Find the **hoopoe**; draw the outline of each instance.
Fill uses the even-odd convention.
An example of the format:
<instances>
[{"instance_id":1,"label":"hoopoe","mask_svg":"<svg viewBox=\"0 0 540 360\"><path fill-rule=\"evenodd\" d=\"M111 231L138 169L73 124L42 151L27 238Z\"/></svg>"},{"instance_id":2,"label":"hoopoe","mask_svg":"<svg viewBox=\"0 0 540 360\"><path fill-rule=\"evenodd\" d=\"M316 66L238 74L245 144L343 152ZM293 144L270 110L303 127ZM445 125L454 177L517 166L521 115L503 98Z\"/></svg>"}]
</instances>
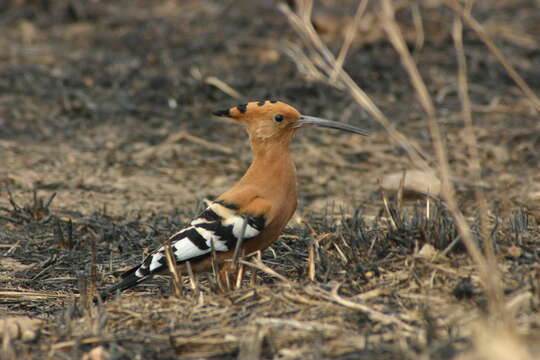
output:
<instances>
[{"instance_id":1,"label":"hoopoe","mask_svg":"<svg viewBox=\"0 0 540 360\"><path fill-rule=\"evenodd\" d=\"M290 152L289 145L298 129L307 126L316 126L341 130L361 135L368 135L365 131L349 125L310 116L302 115L293 107L283 102L271 101L250 102L229 109L212 112L217 116L231 119L246 126L253 153L253 160L244 176L230 189L221 195L185 227L170 237L170 246L177 265L185 265L188 260L194 271L207 271L211 269L213 261L222 262L233 257L237 242L241 241L242 251L246 254L265 249L275 242L297 208L297 188L296 169ZM142 263L122 274L123 280L107 290L102 296L106 296L118 291L123 291L149 279L167 269L165 244L146 257Z\"/></svg>"}]
</instances>

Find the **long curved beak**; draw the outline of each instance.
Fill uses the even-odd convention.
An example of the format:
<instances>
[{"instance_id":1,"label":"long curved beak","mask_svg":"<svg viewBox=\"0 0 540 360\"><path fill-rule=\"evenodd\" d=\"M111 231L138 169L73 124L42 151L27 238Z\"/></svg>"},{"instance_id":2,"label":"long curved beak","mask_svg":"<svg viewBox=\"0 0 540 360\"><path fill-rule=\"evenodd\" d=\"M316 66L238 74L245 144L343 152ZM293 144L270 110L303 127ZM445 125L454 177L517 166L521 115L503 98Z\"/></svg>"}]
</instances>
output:
<instances>
[{"instance_id":1,"label":"long curved beak","mask_svg":"<svg viewBox=\"0 0 540 360\"><path fill-rule=\"evenodd\" d=\"M368 132L350 125L333 121L311 116L301 115L299 119L291 124L296 128L307 126L314 126L335 129L353 133L365 136L368 136Z\"/></svg>"}]
</instances>

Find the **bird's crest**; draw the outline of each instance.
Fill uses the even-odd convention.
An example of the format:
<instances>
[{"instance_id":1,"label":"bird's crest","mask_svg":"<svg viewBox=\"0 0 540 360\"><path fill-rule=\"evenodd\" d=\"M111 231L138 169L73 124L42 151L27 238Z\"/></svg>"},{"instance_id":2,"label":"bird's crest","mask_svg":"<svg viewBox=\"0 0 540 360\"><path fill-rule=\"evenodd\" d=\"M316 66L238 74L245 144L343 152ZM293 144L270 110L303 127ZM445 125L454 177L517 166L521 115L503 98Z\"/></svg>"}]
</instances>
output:
<instances>
[{"instance_id":1,"label":"bird's crest","mask_svg":"<svg viewBox=\"0 0 540 360\"><path fill-rule=\"evenodd\" d=\"M244 104L240 104L229 109L214 111L214 116L229 118L246 125L251 136L261 139L265 139L272 138L281 134L294 133L295 128L289 125L300 119L300 113L293 107L283 102L274 100L265 100L261 101L255 101Z\"/></svg>"},{"instance_id":2,"label":"bird's crest","mask_svg":"<svg viewBox=\"0 0 540 360\"><path fill-rule=\"evenodd\" d=\"M255 101L235 106L228 109L214 111L213 115L220 117L226 117L239 120L242 119L257 117L263 117L271 113L283 112L283 115L288 115L294 117L299 117L299 112L291 106L283 102L275 100L263 100L261 101Z\"/></svg>"}]
</instances>

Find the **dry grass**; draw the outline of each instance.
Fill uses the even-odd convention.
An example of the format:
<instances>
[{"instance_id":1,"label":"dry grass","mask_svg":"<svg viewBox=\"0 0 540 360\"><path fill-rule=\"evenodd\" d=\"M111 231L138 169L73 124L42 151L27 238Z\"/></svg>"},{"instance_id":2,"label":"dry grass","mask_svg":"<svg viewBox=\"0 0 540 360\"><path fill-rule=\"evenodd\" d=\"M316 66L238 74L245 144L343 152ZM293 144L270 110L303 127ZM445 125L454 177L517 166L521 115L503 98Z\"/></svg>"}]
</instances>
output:
<instances>
[{"instance_id":1,"label":"dry grass","mask_svg":"<svg viewBox=\"0 0 540 360\"><path fill-rule=\"evenodd\" d=\"M400 57L427 117L427 126L431 135L436 156L436 168L442 179L442 197L456 222L463 242L476 265L491 308L486 320L491 325L486 325L478 331L484 332L496 325L493 338L486 337L482 340L492 344L502 338L506 338L505 351L499 353L490 351L489 355L502 359L512 356L522 359L532 358L520 341L512 317L504 307L500 276L493 245L488 229L488 211L485 196L480 186L475 186L476 201L480 212L481 232L484 243L485 255L481 251L474 239L470 227L458 205L448 159L447 151L437 119L434 104L401 32L394 15L395 10L392 0L382 0L381 5L381 21L390 41ZM343 68L343 60L353 40L354 32L349 31L339 56L336 60L314 29L311 18L313 4L311 0L299 0L297 4L298 10L295 15L285 4L280 7L307 46L309 54L299 55L297 49L293 56L300 69L316 69L315 73L306 73L307 76L320 79L347 92L386 129L391 137L398 138L400 145L404 147L414 161L412 165L427 167L411 142L389 126L388 121L359 86L355 84ZM458 77L459 85L459 95L462 103L465 133L468 148L469 162L474 182L479 185L482 179L476 137L473 126L470 101L468 95L467 71L462 40L462 26L460 21L456 19L453 32L459 67ZM535 94L505 58L477 21L470 14L473 2L466 1L466 11L454 0L446 2L479 36L508 72L512 78L537 109L540 103ZM366 2L361 1L353 23L354 28L358 28L358 24L366 6ZM478 352L491 359L485 351L489 346L478 344ZM422 23L416 10L415 24ZM503 329L504 333L496 334Z\"/></svg>"},{"instance_id":2,"label":"dry grass","mask_svg":"<svg viewBox=\"0 0 540 360\"><path fill-rule=\"evenodd\" d=\"M311 1L298 1L299 16L292 12L289 7L280 3L279 8L287 15L292 25L308 46L309 54L303 53L301 47L291 44L288 48L288 53L297 64L298 68L309 78L327 82L340 89L346 89L359 104L384 127L392 139L405 149L415 166L425 169L430 169L425 159L430 157L421 150L415 143L393 127L389 121L371 99L338 64L334 56L321 40L311 23L310 16L312 5ZM356 16L357 18L363 13L357 10Z\"/></svg>"},{"instance_id":3,"label":"dry grass","mask_svg":"<svg viewBox=\"0 0 540 360\"><path fill-rule=\"evenodd\" d=\"M112 352L150 357L209 358L213 357L250 359L277 356L288 359L309 358L344 358L362 356L373 358L453 358L470 350L470 341L474 339L476 356L503 358L509 351L526 359L528 349L512 329L501 330L487 323L488 297L481 289L482 282L477 269L458 246L447 251L458 232L446 208L436 201L428 202L412 214L387 201L388 222L375 219L367 226L359 215L337 214L310 219L308 228L287 235L263 259L257 254L249 260L239 260L246 268L245 280L234 290L216 288L214 275L182 277L182 295L178 296L174 287L148 290L138 289L96 306L80 300L71 292L32 292L14 289L2 292L8 301L41 309L48 307L66 309L52 314L41 332L48 340L26 345L15 338L5 344L6 353L17 354L28 346L50 358L77 356L95 346L104 345ZM538 321L538 290L533 284L535 264L522 268L520 273L505 275L504 286L517 289L502 300L503 309L519 322L520 332L525 333ZM540 233L521 229L522 244L530 244ZM513 230L505 227L499 235L506 240ZM505 259L504 267L510 266L515 260ZM341 230L336 230L335 221L342 222ZM532 274L530 279L523 278L523 272ZM506 242L498 242L508 252Z\"/></svg>"},{"instance_id":4,"label":"dry grass","mask_svg":"<svg viewBox=\"0 0 540 360\"><path fill-rule=\"evenodd\" d=\"M84 110L71 116L85 116L88 99L122 108L125 98L113 102L115 92L145 95L140 86L155 81L157 86L125 112L114 112L103 127L85 129L72 146L68 141L34 144L0 141L1 150L9 154L0 181L13 191L0 190L1 316L25 315L44 320L31 339L16 335L2 337L2 356L9 358L80 359L95 349L106 349L112 358L181 359L531 359L539 354L540 294L539 216L525 198L527 161L534 165L534 98L522 87L514 93L510 85L495 89L479 80L478 58L487 57L481 42L472 48L470 36L477 34L471 0L462 7L425 6L423 2L360 1L337 21L340 43L327 39L310 1L298 1L295 11L281 5L301 41L287 27L286 19L261 11L261 20L246 22L246 11L254 2L224 4L198 0L185 8L169 1L155 8L143 1L109 15L115 4L102 5L105 26L87 49L78 42L71 44L91 62L95 53L111 54L111 29L138 41L124 54L127 66L116 55L93 73L96 88L83 88L89 69L74 73L73 87L62 82L60 113L80 107ZM276 95L297 104L304 102L305 112L324 111L351 121L361 107L385 129L360 142L343 134L305 133L296 146L302 195L298 212L279 242L263 253L235 255L236 277L220 277L220 263L208 274L179 273L169 260L172 281L160 278L96 305L91 300L96 290L117 281L117 276L195 215L195 200L214 196L240 176L250 156L236 129L212 123L206 126L201 115L247 93L262 97ZM444 181L442 197L427 194L407 203L403 177L397 194L381 193L378 178L412 168L434 172ZM277 37L287 38L286 49L308 82L300 78L286 59L256 67L251 76L262 86L245 85L245 66L261 51L275 51ZM402 79L391 87L405 99L405 104L384 100L394 95L380 92L387 87L383 76L363 90L361 66L375 72L384 63L390 75ZM131 60L142 53L152 71L184 81L171 86L162 78L150 80L131 70ZM114 119L134 113L135 140L123 137L126 124L113 128ZM36 90L54 94L55 87L30 71L24 71ZM113 93L107 80L100 86L101 71L122 70ZM183 116L177 132L154 124ZM501 138L509 148L506 162L493 160L494 154L504 153ZM173 112L155 98L171 105L186 99L179 112ZM495 44L485 32L478 34L490 49ZM423 67L428 62L441 72L431 76ZM522 120L523 128L513 128L507 116ZM517 39L514 33L513 41L534 48L530 38ZM31 105L26 86L19 98ZM225 51L242 52L242 62ZM24 111L15 102L12 117ZM309 81L324 82L332 87L320 87ZM489 102L477 95L488 90ZM363 51L369 56L369 63L362 62ZM184 66L192 78L182 78ZM432 28L438 20L448 26ZM54 34L64 27L54 23ZM381 108L395 113L386 117ZM96 147L90 152L81 143ZM465 32L462 23L474 32Z\"/></svg>"},{"instance_id":5,"label":"dry grass","mask_svg":"<svg viewBox=\"0 0 540 360\"><path fill-rule=\"evenodd\" d=\"M390 0L384 0L382 4L383 10L383 22L390 41L400 56L403 64L417 93L420 102L427 116L427 123L432 138L437 159L437 169L442 181L442 197L450 210L457 224L463 240L472 258L476 263L483 281L492 309L496 313L500 311L499 301L501 294L499 287L499 277L494 263L488 264L477 245L473 239L471 229L457 203L454 186L451 180L451 172L448 160L447 149L443 142L442 134L438 122L434 105L431 97L415 63L407 47L394 17L394 9ZM475 139L475 135L470 127L466 127L468 139ZM488 253L492 252L490 243L485 244ZM480 215L485 218L487 214ZM486 210L484 206L481 210Z\"/></svg>"}]
</instances>

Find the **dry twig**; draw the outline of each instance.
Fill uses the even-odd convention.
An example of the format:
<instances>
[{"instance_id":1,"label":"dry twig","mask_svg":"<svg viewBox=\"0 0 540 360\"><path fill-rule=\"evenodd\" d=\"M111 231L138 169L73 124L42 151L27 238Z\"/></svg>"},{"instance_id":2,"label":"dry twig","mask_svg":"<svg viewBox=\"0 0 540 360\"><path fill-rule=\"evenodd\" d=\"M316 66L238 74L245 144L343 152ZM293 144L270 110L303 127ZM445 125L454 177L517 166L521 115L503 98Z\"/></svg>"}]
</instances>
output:
<instances>
[{"instance_id":1,"label":"dry twig","mask_svg":"<svg viewBox=\"0 0 540 360\"><path fill-rule=\"evenodd\" d=\"M239 262L245 265L262 271L270 275L279 279L286 284L290 286L290 281L286 278L271 268L265 265L260 258L256 257L255 256L253 262L250 262L240 259Z\"/></svg>"},{"instance_id":2,"label":"dry twig","mask_svg":"<svg viewBox=\"0 0 540 360\"><path fill-rule=\"evenodd\" d=\"M171 275L173 288L173 292L174 296L180 298L182 295L182 278L178 268L176 264L175 257L172 251L170 237L165 243L165 253L167 265L169 271Z\"/></svg>"},{"instance_id":3,"label":"dry twig","mask_svg":"<svg viewBox=\"0 0 540 360\"><path fill-rule=\"evenodd\" d=\"M239 99L243 98L243 96L237 91L223 81L214 76L210 76L205 79L205 83L212 85L219 89L226 94L232 97L232 98Z\"/></svg>"},{"instance_id":4,"label":"dry twig","mask_svg":"<svg viewBox=\"0 0 540 360\"><path fill-rule=\"evenodd\" d=\"M456 17L454 24L452 33L454 40L458 62L458 92L462 105L462 114L464 121L466 140L469 154L468 155L470 171L473 177L474 183L481 184L481 172L480 157L478 149L478 144L474 128L471 109L471 103L469 97L467 74L467 67L462 38L462 22ZM496 259L490 233L488 226L488 207L483 189L479 186L474 186L476 201L479 211L482 237L485 244L485 249L489 267L496 272ZM496 291L500 292L500 289Z\"/></svg>"},{"instance_id":5,"label":"dry twig","mask_svg":"<svg viewBox=\"0 0 540 360\"><path fill-rule=\"evenodd\" d=\"M394 317L375 310L368 306L345 298L338 294L341 284L336 284L330 292L324 290L319 287L312 286L305 289L310 294L323 298L327 300L331 300L343 306L348 308L362 311L374 321L378 321L384 324L393 324L399 326L402 330L409 331L416 331L415 328Z\"/></svg>"}]
</instances>

